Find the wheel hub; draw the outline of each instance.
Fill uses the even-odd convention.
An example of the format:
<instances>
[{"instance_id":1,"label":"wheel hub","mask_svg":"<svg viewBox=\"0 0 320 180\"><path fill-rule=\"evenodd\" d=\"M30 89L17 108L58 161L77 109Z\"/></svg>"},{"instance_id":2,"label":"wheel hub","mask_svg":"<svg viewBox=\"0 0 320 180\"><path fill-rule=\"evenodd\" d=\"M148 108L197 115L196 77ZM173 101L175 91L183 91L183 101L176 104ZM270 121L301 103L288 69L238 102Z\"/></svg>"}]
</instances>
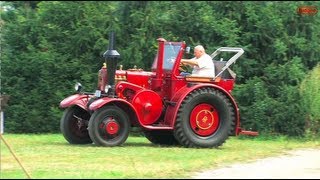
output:
<instances>
[{"instance_id":1,"label":"wheel hub","mask_svg":"<svg viewBox=\"0 0 320 180\"><path fill-rule=\"evenodd\" d=\"M217 110L211 105L209 104L204 103L196 106L195 107L192 111L190 117L190 124L192 129L197 135L204 136L208 136L212 134L217 130L219 123L219 118Z\"/></svg>"},{"instance_id":2,"label":"wheel hub","mask_svg":"<svg viewBox=\"0 0 320 180\"><path fill-rule=\"evenodd\" d=\"M201 130L205 130L210 128L213 124L214 120L213 113L211 113L211 112L207 110L203 110L199 112L196 117L196 123L197 127L201 129Z\"/></svg>"},{"instance_id":3,"label":"wheel hub","mask_svg":"<svg viewBox=\"0 0 320 180\"><path fill-rule=\"evenodd\" d=\"M107 134L113 135L117 133L118 133L119 129L119 124L114 120L108 120L105 124L105 130Z\"/></svg>"},{"instance_id":4,"label":"wheel hub","mask_svg":"<svg viewBox=\"0 0 320 180\"><path fill-rule=\"evenodd\" d=\"M81 118L75 115L72 116L77 119L77 122L76 123L79 130L83 127L85 126L85 125L84 121L86 121Z\"/></svg>"}]
</instances>

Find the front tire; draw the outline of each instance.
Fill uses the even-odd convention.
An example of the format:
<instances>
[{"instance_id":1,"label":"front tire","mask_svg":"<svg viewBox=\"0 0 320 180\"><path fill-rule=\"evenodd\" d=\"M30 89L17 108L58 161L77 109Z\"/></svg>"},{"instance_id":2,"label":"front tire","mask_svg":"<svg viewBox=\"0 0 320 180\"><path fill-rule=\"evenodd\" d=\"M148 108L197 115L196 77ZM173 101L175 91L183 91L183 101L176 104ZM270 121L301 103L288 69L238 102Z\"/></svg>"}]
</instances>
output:
<instances>
[{"instance_id":1,"label":"front tire","mask_svg":"<svg viewBox=\"0 0 320 180\"><path fill-rule=\"evenodd\" d=\"M186 147L200 147L209 148L221 146L225 141L231 133L234 117L235 116L234 109L229 98L217 89L207 88L200 88L195 90L185 97L178 111L175 127L174 134L176 138L180 143L182 145Z\"/></svg>"},{"instance_id":2,"label":"front tire","mask_svg":"<svg viewBox=\"0 0 320 180\"><path fill-rule=\"evenodd\" d=\"M120 145L124 143L128 137L130 130L130 124L128 116L123 110L116 106L105 106L95 111L92 115L89 121L89 125L88 129L89 131L89 135L94 143L99 146L116 146Z\"/></svg>"},{"instance_id":3,"label":"front tire","mask_svg":"<svg viewBox=\"0 0 320 180\"><path fill-rule=\"evenodd\" d=\"M92 141L89 136L87 128L88 126L88 122L90 118L90 116L89 112L83 109L78 106L71 106L73 107L69 107L65 110L60 122L60 129L65 139L71 144L87 144L92 143Z\"/></svg>"}]
</instances>

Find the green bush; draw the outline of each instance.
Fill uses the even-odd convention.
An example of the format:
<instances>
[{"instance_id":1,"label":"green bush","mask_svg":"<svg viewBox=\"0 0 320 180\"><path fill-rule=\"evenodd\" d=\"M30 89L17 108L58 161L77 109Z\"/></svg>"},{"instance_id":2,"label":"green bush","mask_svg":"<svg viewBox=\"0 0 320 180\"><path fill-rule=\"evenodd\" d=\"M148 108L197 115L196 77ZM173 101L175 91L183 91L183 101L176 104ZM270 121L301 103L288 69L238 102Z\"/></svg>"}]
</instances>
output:
<instances>
[{"instance_id":1,"label":"green bush","mask_svg":"<svg viewBox=\"0 0 320 180\"><path fill-rule=\"evenodd\" d=\"M301 100L303 104L302 106L304 111L307 113L305 117L306 125L306 135L310 137L320 137L320 64L318 64L308 75L301 84L300 88Z\"/></svg>"}]
</instances>

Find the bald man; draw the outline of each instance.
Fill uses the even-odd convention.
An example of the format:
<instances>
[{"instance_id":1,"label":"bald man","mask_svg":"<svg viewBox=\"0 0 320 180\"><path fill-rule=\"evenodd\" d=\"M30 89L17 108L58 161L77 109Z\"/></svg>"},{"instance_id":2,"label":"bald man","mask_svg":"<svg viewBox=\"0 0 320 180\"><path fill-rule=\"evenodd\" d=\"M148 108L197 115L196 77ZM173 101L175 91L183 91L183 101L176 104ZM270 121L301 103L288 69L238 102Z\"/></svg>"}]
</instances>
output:
<instances>
[{"instance_id":1,"label":"bald man","mask_svg":"<svg viewBox=\"0 0 320 180\"><path fill-rule=\"evenodd\" d=\"M192 75L196 76L209 77L214 77L215 75L215 71L213 62L211 58L208 54L206 54L204 47L201 45L197 45L194 49L194 55L195 57L191 59L182 59L181 62L182 65L188 65L192 67L193 67L192 74ZM188 75L183 73L182 73L181 75Z\"/></svg>"}]
</instances>

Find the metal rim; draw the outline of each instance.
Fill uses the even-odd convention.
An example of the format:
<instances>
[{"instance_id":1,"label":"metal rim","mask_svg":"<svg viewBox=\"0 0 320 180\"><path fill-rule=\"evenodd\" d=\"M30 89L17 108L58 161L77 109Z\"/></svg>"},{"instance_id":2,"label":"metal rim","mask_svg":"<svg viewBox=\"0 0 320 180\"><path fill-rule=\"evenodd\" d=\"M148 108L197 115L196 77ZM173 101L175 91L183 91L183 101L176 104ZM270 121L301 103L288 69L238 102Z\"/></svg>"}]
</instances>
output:
<instances>
[{"instance_id":1,"label":"metal rim","mask_svg":"<svg viewBox=\"0 0 320 180\"><path fill-rule=\"evenodd\" d=\"M109 116L103 119L99 122L99 132L98 130L100 137L101 137L105 140L111 140L117 138L121 133L121 126L117 120L114 116Z\"/></svg>"},{"instance_id":2,"label":"metal rim","mask_svg":"<svg viewBox=\"0 0 320 180\"><path fill-rule=\"evenodd\" d=\"M110 120L112 121L108 121L105 126L106 130L107 133L112 135L117 133L119 130L119 125L116 121Z\"/></svg>"},{"instance_id":3,"label":"metal rim","mask_svg":"<svg viewBox=\"0 0 320 180\"><path fill-rule=\"evenodd\" d=\"M191 128L195 134L202 136L209 136L211 135L217 130L220 123L218 112L215 107L211 105L206 103L202 103L202 104L197 105L192 111L190 115L190 119L189 119L191 127Z\"/></svg>"}]
</instances>

